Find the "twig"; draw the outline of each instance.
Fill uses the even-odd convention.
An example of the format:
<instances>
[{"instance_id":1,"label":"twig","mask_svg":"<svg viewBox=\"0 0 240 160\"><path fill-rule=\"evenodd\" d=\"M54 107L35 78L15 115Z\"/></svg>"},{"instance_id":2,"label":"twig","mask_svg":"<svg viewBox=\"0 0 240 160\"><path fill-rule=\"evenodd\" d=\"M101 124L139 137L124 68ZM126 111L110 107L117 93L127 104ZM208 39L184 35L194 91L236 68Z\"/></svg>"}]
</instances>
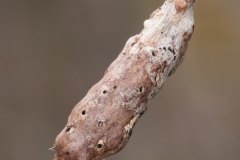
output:
<instances>
[{"instance_id":1,"label":"twig","mask_svg":"<svg viewBox=\"0 0 240 160\"><path fill-rule=\"evenodd\" d=\"M193 9L195 4L195 0L166 0L162 7L153 12L149 20L144 21L144 28L141 33L130 38L127 42L123 50L116 59L109 67L106 71L103 78L89 90L87 94L74 108L70 115L66 126L61 133L57 136L54 148L56 152L54 160L99 160L116 153L122 149L129 140L136 122L145 112L150 101L158 92L162 87L167 77L171 75L182 62L190 39L194 28Z\"/></svg>"}]
</instances>

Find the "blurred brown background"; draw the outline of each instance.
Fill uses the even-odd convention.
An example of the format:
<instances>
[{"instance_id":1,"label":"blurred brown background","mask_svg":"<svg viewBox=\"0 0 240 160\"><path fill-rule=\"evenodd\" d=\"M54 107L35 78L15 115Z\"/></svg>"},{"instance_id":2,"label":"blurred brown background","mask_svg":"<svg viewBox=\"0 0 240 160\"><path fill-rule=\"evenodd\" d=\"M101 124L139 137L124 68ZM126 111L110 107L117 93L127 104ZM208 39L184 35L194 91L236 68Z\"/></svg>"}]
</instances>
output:
<instances>
[{"instance_id":1,"label":"blurred brown background","mask_svg":"<svg viewBox=\"0 0 240 160\"><path fill-rule=\"evenodd\" d=\"M53 145L55 138L65 125L69 114L76 103L81 100L91 86L99 80L108 66L119 54L128 38L140 32L143 27L143 23L156 8L162 5L164 0L45 0L1 0L0 5L0 137L0 152L2 160L48 160L53 158L54 152L46 150ZM192 38L185 60L174 75L169 77L161 92L153 100L148 110L136 125L129 143L119 154L109 157L108 160L240 160L240 79L239 52L240 30L239 7L240 1L232 0L214 0L210 1L198 0L195 10L195 32Z\"/></svg>"}]
</instances>

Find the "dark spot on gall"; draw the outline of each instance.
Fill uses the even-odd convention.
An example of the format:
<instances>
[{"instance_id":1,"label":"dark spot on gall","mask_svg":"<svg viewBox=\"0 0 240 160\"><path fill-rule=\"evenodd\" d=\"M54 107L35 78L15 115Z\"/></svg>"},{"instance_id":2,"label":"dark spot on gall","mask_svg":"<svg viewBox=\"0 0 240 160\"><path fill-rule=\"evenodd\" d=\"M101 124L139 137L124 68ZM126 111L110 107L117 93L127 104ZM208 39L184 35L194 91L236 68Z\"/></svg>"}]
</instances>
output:
<instances>
[{"instance_id":1,"label":"dark spot on gall","mask_svg":"<svg viewBox=\"0 0 240 160\"><path fill-rule=\"evenodd\" d=\"M66 152L66 155L69 156L70 155L69 152Z\"/></svg>"},{"instance_id":2,"label":"dark spot on gall","mask_svg":"<svg viewBox=\"0 0 240 160\"><path fill-rule=\"evenodd\" d=\"M108 91L104 90L103 93L104 94Z\"/></svg>"},{"instance_id":3,"label":"dark spot on gall","mask_svg":"<svg viewBox=\"0 0 240 160\"><path fill-rule=\"evenodd\" d=\"M174 56L174 62L176 60L176 56Z\"/></svg>"},{"instance_id":4,"label":"dark spot on gall","mask_svg":"<svg viewBox=\"0 0 240 160\"><path fill-rule=\"evenodd\" d=\"M118 88L116 87L118 86L114 86L114 89Z\"/></svg>"},{"instance_id":5,"label":"dark spot on gall","mask_svg":"<svg viewBox=\"0 0 240 160\"><path fill-rule=\"evenodd\" d=\"M85 115L86 113L86 111L82 111L82 115Z\"/></svg>"},{"instance_id":6,"label":"dark spot on gall","mask_svg":"<svg viewBox=\"0 0 240 160\"><path fill-rule=\"evenodd\" d=\"M66 130L67 133L70 132L71 128L69 126Z\"/></svg>"},{"instance_id":7,"label":"dark spot on gall","mask_svg":"<svg viewBox=\"0 0 240 160\"><path fill-rule=\"evenodd\" d=\"M153 50L152 52L152 56L156 56L155 52Z\"/></svg>"},{"instance_id":8,"label":"dark spot on gall","mask_svg":"<svg viewBox=\"0 0 240 160\"><path fill-rule=\"evenodd\" d=\"M97 144L98 149L99 148L102 148L102 144Z\"/></svg>"},{"instance_id":9,"label":"dark spot on gall","mask_svg":"<svg viewBox=\"0 0 240 160\"><path fill-rule=\"evenodd\" d=\"M103 127L103 121L99 121L98 124L99 127Z\"/></svg>"},{"instance_id":10,"label":"dark spot on gall","mask_svg":"<svg viewBox=\"0 0 240 160\"><path fill-rule=\"evenodd\" d=\"M173 52L172 48L169 46L168 49L170 52Z\"/></svg>"},{"instance_id":11,"label":"dark spot on gall","mask_svg":"<svg viewBox=\"0 0 240 160\"><path fill-rule=\"evenodd\" d=\"M142 111L139 113L139 117L141 117L145 112L146 111Z\"/></svg>"},{"instance_id":12,"label":"dark spot on gall","mask_svg":"<svg viewBox=\"0 0 240 160\"><path fill-rule=\"evenodd\" d=\"M130 129L130 130L126 132L126 135L128 135L129 139L132 134L132 129Z\"/></svg>"},{"instance_id":13,"label":"dark spot on gall","mask_svg":"<svg viewBox=\"0 0 240 160\"><path fill-rule=\"evenodd\" d=\"M163 63L163 66L162 73L164 73L166 66L167 68L167 64L166 59Z\"/></svg>"},{"instance_id":14,"label":"dark spot on gall","mask_svg":"<svg viewBox=\"0 0 240 160\"><path fill-rule=\"evenodd\" d=\"M143 91L143 87L140 87L139 90L141 93Z\"/></svg>"},{"instance_id":15,"label":"dark spot on gall","mask_svg":"<svg viewBox=\"0 0 240 160\"><path fill-rule=\"evenodd\" d=\"M164 47L163 48L166 52L166 47Z\"/></svg>"},{"instance_id":16,"label":"dark spot on gall","mask_svg":"<svg viewBox=\"0 0 240 160\"><path fill-rule=\"evenodd\" d=\"M132 42L131 47L136 44L137 43L133 43Z\"/></svg>"}]
</instances>

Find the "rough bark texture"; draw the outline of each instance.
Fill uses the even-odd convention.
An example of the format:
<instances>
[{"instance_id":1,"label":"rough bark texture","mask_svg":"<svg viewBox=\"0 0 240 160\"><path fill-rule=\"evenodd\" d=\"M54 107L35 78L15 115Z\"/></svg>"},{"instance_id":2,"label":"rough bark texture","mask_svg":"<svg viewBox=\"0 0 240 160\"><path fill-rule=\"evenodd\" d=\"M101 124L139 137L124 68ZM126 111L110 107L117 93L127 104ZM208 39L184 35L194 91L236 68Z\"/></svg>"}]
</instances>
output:
<instances>
[{"instance_id":1,"label":"rough bark texture","mask_svg":"<svg viewBox=\"0 0 240 160\"><path fill-rule=\"evenodd\" d=\"M61 133L57 136L55 144L53 148L56 152L54 160L99 160L116 153L122 149L129 140L136 122L145 112L150 101L158 92L162 87L167 77L172 74L181 63L183 59L194 28L193 9L195 4L195 0L166 0L162 7L153 12L149 20L144 21L144 28L141 33L130 38L127 42L123 50L117 58L109 67L106 71L103 78L89 90L87 94L74 108L70 115L66 126Z\"/></svg>"}]
</instances>

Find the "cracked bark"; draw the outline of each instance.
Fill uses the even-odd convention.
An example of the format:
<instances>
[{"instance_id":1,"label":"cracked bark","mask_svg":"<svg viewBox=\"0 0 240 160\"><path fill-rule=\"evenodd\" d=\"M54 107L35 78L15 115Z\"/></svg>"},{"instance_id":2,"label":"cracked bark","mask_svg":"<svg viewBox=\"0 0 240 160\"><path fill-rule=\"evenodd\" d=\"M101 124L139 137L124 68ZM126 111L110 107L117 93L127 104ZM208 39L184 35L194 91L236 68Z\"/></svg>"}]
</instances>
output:
<instances>
[{"instance_id":1,"label":"cracked bark","mask_svg":"<svg viewBox=\"0 0 240 160\"><path fill-rule=\"evenodd\" d=\"M109 66L101 80L91 88L87 94L73 109L68 119L68 123L57 137L53 148L56 152L54 160L100 160L121 150L128 142L133 130L133 128L137 121L145 112L150 101L159 91L162 87L167 77L171 75L181 63L183 61L188 44L194 29L193 8L194 10L195 0L166 0L163 5L152 13L149 19L144 22L144 28L141 33L130 38L127 42L124 48L115 61Z\"/></svg>"}]
</instances>

